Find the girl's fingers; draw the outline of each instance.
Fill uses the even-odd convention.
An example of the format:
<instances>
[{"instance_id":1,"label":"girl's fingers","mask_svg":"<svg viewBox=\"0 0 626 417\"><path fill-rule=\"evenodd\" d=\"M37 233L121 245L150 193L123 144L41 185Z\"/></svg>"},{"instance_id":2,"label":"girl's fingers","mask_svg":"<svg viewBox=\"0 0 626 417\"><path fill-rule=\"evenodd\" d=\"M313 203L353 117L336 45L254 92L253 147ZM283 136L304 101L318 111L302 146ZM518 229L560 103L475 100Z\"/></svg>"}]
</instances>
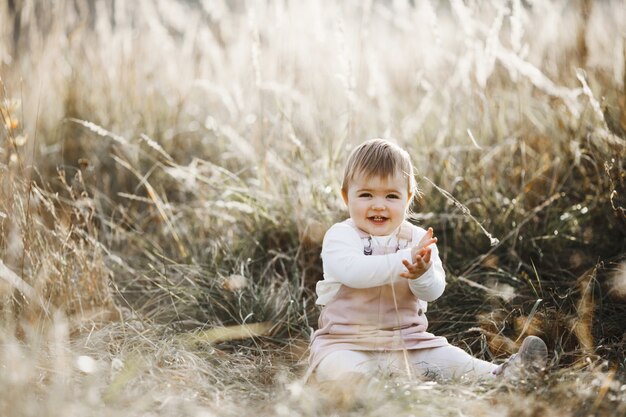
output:
<instances>
[{"instance_id":1,"label":"girl's fingers","mask_svg":"<svg viewBox=\"0 0 626 417\"><path fill-rule=\"evenodd\" d=\"M403 260L403 265L407 268L408 272L413 273L415 269L415 264L411 264L409 261L405 260Z\"/></svg>"},{"instance_id":2,"label":"girl's fingers","mask_svg":"<svg viewBox=\"0 0 626 417\"><path fill-rule=\"evenodd\" d=\"M402 260L403 265L406 267L407 271L400 273L400 277L408 279L414 279L422 273L426 271L430 262L431 255L432 251L428 248L421 251L421 256L420 254L416 255L414 264L405 259Z\"/></svg>"},{"instance_id":3,"label":"girl's fingers","mask_svg":"<svg viewBox=\"0 0 626 417\"><path fill-rule=\"evenodd\" d=\"M435 238L433 238L426 241L422 242L419 243L418 246L423 249L426 248L431 245L437 243L437 239Z\"/></svg>"}]
</instances>

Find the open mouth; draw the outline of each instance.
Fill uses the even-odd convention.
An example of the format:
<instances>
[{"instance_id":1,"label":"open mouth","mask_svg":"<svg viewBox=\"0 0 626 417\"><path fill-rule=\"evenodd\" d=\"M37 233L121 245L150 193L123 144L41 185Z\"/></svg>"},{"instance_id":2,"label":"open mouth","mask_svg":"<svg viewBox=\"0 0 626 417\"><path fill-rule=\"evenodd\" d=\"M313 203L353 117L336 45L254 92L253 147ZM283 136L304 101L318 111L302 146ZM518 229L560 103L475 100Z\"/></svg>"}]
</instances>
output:
<instances>
[{"instance_id":1,"label":"open mouth","mask_svg":"<svg viewBox=\"0 0 626 417\"><path fill-rule=\"evenodd\" d=\"M369 219L369 220L375 223L384 223L384 222L389 219L387 217L379 216L372 216L367 218Z\"/></svg>"}]
</instances>

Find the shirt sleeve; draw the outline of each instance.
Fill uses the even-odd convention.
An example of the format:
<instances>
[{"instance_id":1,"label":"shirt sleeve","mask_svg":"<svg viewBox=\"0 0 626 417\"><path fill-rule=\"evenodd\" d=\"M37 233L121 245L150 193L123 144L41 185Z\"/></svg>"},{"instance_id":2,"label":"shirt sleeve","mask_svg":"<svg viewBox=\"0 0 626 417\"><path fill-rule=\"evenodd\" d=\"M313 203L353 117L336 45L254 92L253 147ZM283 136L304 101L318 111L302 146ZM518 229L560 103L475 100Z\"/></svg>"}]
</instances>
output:
<instances>
[{"instance_id":1,"label":"shirt sleeve","mask_svg":"<svg viewBox=\"0 0 626 417\"><path fill-rule=\"evenodd\" d=\"M431 257L431 263L429 269L420 277L409 282L409 286L414 295L421 300L429 302L438 299L443 293L446 285L445 278L445 274L436 243L430 246L432 250ZM422 237L427 232L423 229L415 226L413 235L413 245L417 244Z\"/></svg>"},{"instance_id":2,"label":"shirt sleeve","mask_svg":"<svg viewBox=\"0 0 626 417\"><path fill-rule=\"evenodd\" d=\"M403 259L411 260L411 248L401 250L395 253L386 255L368 256L363 253L363 243L357 232L350 225L339 223L331 227L327 232L324 238L322 250L322 258L325 277L332 277L332 280L353 288L367 288L379 286L397 279L399 274L406 270L402 262Z\"/></svg>"}]
</instances>

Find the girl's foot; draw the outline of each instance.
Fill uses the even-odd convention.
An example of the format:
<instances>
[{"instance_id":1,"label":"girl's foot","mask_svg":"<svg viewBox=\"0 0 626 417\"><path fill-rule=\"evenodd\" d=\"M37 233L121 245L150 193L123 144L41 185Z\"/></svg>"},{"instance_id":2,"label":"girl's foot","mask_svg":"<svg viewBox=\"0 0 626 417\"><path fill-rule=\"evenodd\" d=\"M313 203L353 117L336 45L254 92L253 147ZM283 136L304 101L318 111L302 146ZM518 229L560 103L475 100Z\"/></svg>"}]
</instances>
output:
<instances>
[{"instance_id":1,"label":"girl's foot","mask_svg":"<svg viewBox=\"0 0 626 417\"><path fill-rule=\"evenodd\" d=\"M544 341L538 337L534 336L527 336L524 340L517 354L512 355L501 365L492 372L496 375L502 374L505 378L536 374L545 369L547 361L548 353L547 347Z\"/></svg>"}]
</instances>

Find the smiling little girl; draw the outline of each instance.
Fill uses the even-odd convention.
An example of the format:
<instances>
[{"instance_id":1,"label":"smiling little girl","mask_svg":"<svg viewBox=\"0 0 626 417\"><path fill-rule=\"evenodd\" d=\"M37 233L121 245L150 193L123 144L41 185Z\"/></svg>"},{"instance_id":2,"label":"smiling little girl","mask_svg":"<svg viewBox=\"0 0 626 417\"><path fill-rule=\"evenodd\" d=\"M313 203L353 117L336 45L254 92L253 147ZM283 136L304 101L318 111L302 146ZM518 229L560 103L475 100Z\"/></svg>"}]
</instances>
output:
<instances>
[{"instance_id":1,"label":"smiling little girl","mask_svg":"<svg viewBox=\"0 0 626 417\"><path fill-rule=\"evenodd\" d=\"M324 238L322 252L324 279L317 283L317 304L323 306L319 319L319 327L311 339L308 376L314 373L318 381L336 380L352 376L372 376L380 372L389 373L405 372L438 375L442 377L490 377L501 373L505 368L537 370L545 366L547 355L546 344L533 335L526 338L518 353L500 366L473 357L461 349L450 345L446 339L427 332L428 322L426 317L427 303L441 297L445 287L445 274L438 252L432 228L425 230L406 221L406 214L416 188L412 163L407 152L386 140L372 139L357 147L350 156L345 170L341 193L351 218L331 226Z\"/></svg>"}]
</instances>

